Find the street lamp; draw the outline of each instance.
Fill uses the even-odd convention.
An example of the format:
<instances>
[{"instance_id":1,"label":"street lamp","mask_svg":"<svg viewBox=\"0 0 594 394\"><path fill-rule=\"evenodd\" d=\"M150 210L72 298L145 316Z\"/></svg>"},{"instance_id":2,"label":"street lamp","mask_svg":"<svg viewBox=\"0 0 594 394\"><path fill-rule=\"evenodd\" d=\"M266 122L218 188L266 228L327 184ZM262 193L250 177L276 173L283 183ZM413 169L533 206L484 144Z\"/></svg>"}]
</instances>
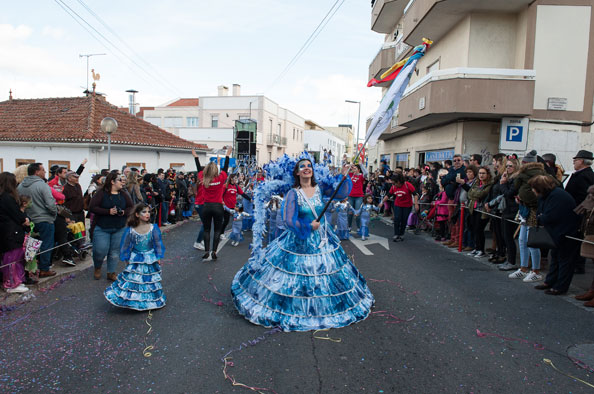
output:
<instances>
[{"instance_id":1,"label":"street lamp","mask_svg":"<svg viewBox=\"0 0 594 394\"><path fill-rule=\"evenodd\" d=\"M360 111L361 105L360 101L349 100L345 100L345 102L350 103L354 103L358 104L358 112L357 131L356 138L355 149L357 152L358 148L359 135L360 123Z\"/></svg>"},{"instance_id":2,"label":"street lamp","mask_svg":"<svg viewBox=\"0 0 594 394\"><path fill-rule=\"evenodd\" d=\"M108 140L108 169L111 170L110 162L111 156L111 134L115 132L118 128L118 124L116 120L110 117L105 117L101 122L100 126L102 131L107 134Z\"/></svg>"}]
</instances>

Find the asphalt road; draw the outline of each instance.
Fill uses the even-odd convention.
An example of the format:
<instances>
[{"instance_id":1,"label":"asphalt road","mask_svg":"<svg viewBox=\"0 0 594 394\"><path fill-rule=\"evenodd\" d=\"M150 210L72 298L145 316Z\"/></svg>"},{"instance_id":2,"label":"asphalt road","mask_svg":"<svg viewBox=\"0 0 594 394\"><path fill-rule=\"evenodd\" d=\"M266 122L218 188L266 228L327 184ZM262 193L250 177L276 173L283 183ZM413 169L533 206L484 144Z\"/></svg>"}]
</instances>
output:
<instances>
[{"instance_id":1,"label":"asphalt road","mask_svg":"<svg viewBox=\"0 0 594 394\"><path fill-rule=\"evenodd\" d=\"M93 280L91 268L32 300L0 315L0 392L126 393L131 392L178 393L230 393L251 392L240 384L280 393L570 393L593 392L592 387L564 375L542 361L549 358L559 370L594 385L594 375L574 364L566 355L568 346L594 342L594 313L568 301L568 297L550 297L519 281L511 280L491 266L452 252L426 237L407 234L404 243L389 242L389 252L378 243L366 246L374 255L366 256L348 240L343 246L367 280L377 302L373 314L361 323L327 332L287 333L277 332L251 324L237 314L228 291L234 275L249 257L248 241L235 248L227 244L219 254L219 262L202 263L192 245L199 224L191 221L163 236L168 251L163 262L163 281L168 306L152 313L152 331L146 336L148 314L114 308L101 295L108 282ZM391 238L391 228L377 221L371 233ZM149 358L142 355L146 345L154 345Z\"/></svg>"}]
</instances>

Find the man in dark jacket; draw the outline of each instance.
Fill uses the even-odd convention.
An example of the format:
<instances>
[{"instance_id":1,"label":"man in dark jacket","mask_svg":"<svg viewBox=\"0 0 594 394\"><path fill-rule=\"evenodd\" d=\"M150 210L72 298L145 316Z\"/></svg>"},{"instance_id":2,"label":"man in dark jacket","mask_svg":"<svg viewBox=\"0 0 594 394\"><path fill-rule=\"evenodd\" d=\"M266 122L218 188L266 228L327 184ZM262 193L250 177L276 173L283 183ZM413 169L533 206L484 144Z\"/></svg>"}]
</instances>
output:
<instances>
[{"instance_id":1,"label":"man in dark jacket","mask_svg":"<svg viewBox=\"0 0 594 394\"><path fill-rule=\"evenodd\" d=\"M566 184L565 190L574 198L576 205L582 204L587 195L587 191L588 187L594 184L594 172L591 167L594 161L594 157L592 152L581 149L573 159L574 170ZM585 258L584 258L578 254L576 255L575 270L576 274L585 274ZM580 239L583 234L579 234Z\"/></svg>"}]
</instances>

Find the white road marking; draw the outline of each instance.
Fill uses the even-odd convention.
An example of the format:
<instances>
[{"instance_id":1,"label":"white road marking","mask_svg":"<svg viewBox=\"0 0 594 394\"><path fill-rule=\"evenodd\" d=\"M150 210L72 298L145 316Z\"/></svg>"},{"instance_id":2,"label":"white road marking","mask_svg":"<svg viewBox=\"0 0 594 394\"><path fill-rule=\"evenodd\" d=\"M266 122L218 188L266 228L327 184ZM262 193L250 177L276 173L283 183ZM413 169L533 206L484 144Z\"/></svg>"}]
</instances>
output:
<instances>
[{"instance_id":1,"label":"white road marking","mask_svg":"<svg viewBox=\"0 0 594 394\"><path fill-rule=\"evenodd\" d=\"M390 250L389 246L389 242L387 238L381 237L376 235L370 234L368 238L364 241L359 238L350 237L350 241L365 255L374 255L366 246L372 244L379 244L383 246L386 250Z\"/></svg>"}]
</instances>

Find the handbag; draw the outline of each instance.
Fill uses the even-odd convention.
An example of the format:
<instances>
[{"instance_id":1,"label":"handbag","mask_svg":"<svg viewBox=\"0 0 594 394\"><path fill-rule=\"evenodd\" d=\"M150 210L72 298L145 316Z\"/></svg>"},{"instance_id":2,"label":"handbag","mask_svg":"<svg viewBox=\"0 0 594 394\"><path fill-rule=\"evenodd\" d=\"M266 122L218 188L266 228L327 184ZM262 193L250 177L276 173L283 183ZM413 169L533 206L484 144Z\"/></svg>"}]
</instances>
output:
<instances>
[{"instance_id":1,"label":"handbag","mask_svg":"<svg viewBox=\"0 0 594 394\"><path fill-rule=\"evenodd\" d=\"M530 227L528 233L527 246L531 248L546 249L553 249L557 248L557 246L549 233L544 227Z\"/></svg>"},{"instance_id":2,"label":"handbag","mask_svg":"<svg viewBox=\"0 0 594 394\"><path fill-rule=\"evenodd\" d=\"M589 243L585 242L582 242L581 245L580 251L580 255L585 258L594 258L594 244ZM584 241L588 241L594 243L594 234L592 235L587 235L584 237Z\"/></svg>"}]
</instances>

